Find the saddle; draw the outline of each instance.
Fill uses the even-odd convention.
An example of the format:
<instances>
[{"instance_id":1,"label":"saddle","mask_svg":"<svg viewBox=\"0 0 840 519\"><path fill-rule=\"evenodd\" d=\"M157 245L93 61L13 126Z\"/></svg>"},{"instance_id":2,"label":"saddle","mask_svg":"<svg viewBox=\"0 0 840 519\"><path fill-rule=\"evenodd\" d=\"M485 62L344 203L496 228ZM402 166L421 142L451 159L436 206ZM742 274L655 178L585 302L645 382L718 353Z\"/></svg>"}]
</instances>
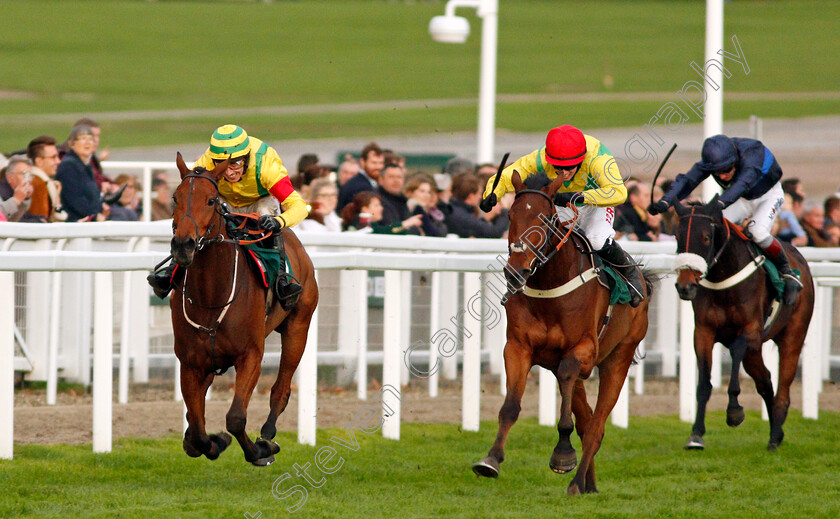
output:
<instances>
[{"instance_id":1,"label":"saddle","mask_svg":"<svg viewBox=\"0 0 840 519\"><path fill-rule=\"evenodd\" d=\"M628 303L631 299L630 290L625 279L609 265L606 265L594 249L586 236L575 229L572 232L572 242L577 249L581 252L581 271L585 270L586 266L583 263L583 258L588 257L590 261L590 266L595 269L598 274L598 281L602 286L610 291L610 299L609 304L611 305Z\"/></svg>"}]
</instances>

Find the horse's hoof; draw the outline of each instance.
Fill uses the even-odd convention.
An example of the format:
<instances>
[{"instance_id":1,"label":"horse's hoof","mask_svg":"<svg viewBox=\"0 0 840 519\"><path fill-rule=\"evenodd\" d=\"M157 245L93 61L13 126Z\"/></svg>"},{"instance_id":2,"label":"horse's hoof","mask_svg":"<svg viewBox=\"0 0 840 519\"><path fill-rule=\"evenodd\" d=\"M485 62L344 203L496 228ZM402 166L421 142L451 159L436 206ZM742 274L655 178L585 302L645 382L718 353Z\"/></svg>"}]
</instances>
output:
<instances>
[{"instance_id":1,"label":"horse's hoof","mask_svg":"<svg viewBox=\"0 0 840 519\"><path fill-rule=\"evenodd\" d=\"M232 442L232 438L231 435L225 432L220 433L215 435L209 435L210 440L217 446L219 453L223 452Z\"/></svg>"},{"instance_id":2,"label":"horse's hoof","mask_svg":"<svg viewBox=\"0 0 840 519\"><path fill-rule=\"evenodd\" d=\"M692 434L689 438L684 447L685 449L690 450L704 450L704 446L705 447L703 438L700 435Z\"/></svg>"},{"instance_id":3,"label":"horse's hoof","mask_svg":"<svg viewBox=\"0 0 840 519\"><path fill-rule=\"evenodd\" d=\"M745 419L745 414L742 406L737 408L733 408L727 409L727 413L726 422L728 426L732 427L736 427L743 423Z\"/></svg>"},{"instance_id":4,"label":"horse's hoof","mask_svg":"<svg viewBox=\"0 0 840 519\"><path fill-rule=\"evenodd\" d=\"M573 481L569 486L567 489L567 495L580 495L581 491L578 485Z\"/></svg>"},{"instance_id":5,"label":"horse's hoof","mask_svg":"<svg viewBox=\"0 0 840 519\"><path fill-rule=\"evenodd\" d=\"M255 443L262 452L268 453L271 455L277 454L280 450L280 446L276 442L259 438Z\"/></svg>"},{"instance_id":6,"label":"horse's hoof","mask_svg":"<svg viewBox=\"0 0 840 519\"><path fill-rule=\"evenodd\" d=\"M576 453L573 449L570 453L561 453L557 451L554 451L551 457L549 465L551 470L556 473L563 474L571 472L577 465Z\"/></svg>"},{"instance_id":7,"label":"horse's hoof","mask_svg":"<svg viewBox=\"0 0 840 519\"><path fill-rule=\"evenodd\" d=\"M488 456L482 460L473 464L472 469L474 473L478 476L490 478L497 478L500 470L499 462L494 457Z\"/></svg>"},{"instance_id":8,"label":"horse's hoof","mask_svg":"<svg viewBox=\"0 0 840 519\"><path fill-rule=\"evenodd\" d=\"M263 458L258 459L252 462L251 463L256 466L263 467L268 466L274 463L275 459L274 455L270 455L270 456Z\"/></svg>"},{"instance_id":9,"label":"horse's hoof","mask_svg":"<svg viewBox=\"0 0 840 519\"><path fill-rule=\"evenodd\" d=\"M199 450L194 447L189 439L184 438L183 443L183 449L188 456L193 457L199 457L203 454Z\"/></svg>"}]
</instances>

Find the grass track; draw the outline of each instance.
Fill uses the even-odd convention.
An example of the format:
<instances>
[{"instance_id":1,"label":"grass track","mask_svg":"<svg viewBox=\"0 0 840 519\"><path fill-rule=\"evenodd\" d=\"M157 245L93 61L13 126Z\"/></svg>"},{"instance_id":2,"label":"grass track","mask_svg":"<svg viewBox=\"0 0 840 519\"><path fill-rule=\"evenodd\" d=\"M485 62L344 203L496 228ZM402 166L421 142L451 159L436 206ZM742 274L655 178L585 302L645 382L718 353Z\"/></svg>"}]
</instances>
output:
<instances>
[{"instance_id":1,"label":"grass track","mask_svg":"<svg viewBox=\"0 0 840 519\"><path fill-rule=\"evenodd\" d=\"M236 444L216 462L186 457L177 438L158 440L119 440L111 455L92 455L89 446L17 446L15 460L0 462L0 517L241 517L261 511L264 518L290 516L286 510L299 496L282 501L272 496L272 482L286 471L293 475L277 487L280 492L302 483L309 489L308 500L294 517L515 517L705 517L838 517L840 513L840 460L836 455L840 413L823 413L818 421L805 420L793 411L787 423L785 444L775 453L765 451L769 428L754 411L738 430L725 427L723 411L708 416L707 451L700 453L681 450L690 428L675 417L633 417L629 431L609 427L597 462L600 494L573 498L564 495L571 476L552 474L546 465L557 436L553 428L538 426L534 420L523 420L514 427L499 480L479 480L469 471L472 462L484 456L495 434L495 423L484 422L480 433L464 433L455 425L404 425L399 443L356 431L360 447L355 453L336 447L346 462L337 473L325 476L312 466L308 474L326 481L317 489L294 477L293 464L313 463L316 448L297 445L291 432L279 435L282 450L276 463L265 470L246 465ZM344 430L319 430L319 449L333 436L348 437Z\"/></svg>"}]
</instances>

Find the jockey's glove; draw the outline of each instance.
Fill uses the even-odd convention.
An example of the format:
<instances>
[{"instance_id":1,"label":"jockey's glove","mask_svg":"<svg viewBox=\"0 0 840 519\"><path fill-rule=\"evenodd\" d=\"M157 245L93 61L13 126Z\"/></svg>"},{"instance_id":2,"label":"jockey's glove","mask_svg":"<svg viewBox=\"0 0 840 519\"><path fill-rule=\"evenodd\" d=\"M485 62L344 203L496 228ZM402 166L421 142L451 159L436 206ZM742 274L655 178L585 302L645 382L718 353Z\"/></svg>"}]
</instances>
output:
<instances>
[{"instance_id":1,"label":"jockey's glove","mask_svg":"<svg viewBox=\"0 0 840 519\"><path fill-rule=\"evenodd\" d=\"M284 226L282 222L275 217L268 215L264 215L259 218L258 223L261 228L265 230L270 231L275 234L280 232Z\"/></svg>"},{"instance_id":2,"label":"jockey's glove","mask_svg":"<svg viewBox=\"0 0 840 519\"><path fill-rule=\"evenodd\" d=\"M651 215L655 215L666 212L670 206L669 202L661 198L658 202L653 203L648 206L647 210Z\"/></svg>"},{"instance_id":3,"label":"jockey's glove","mask_svg":"<svg viewBox=\"0 0 840 519\"><path fill-rule=\"evenodd\" d=\"M488 197L485 198L480 202L479 207L483 212L487 213L496 205L497 201L497 197L495 193L491 193Z\"/></svg>"},{"instance_id":4,"label":"jockey's glove","mask_svg":"<svg viewBox=\"0 0 840 519\"><path fill-rule=\"evenodd\" d=\"M559 192L555 193L554 200L554 204L558 206L567 206L576 198L581 196L580 192L573 191L571 192Z\"/></svg>"}]
</instances>

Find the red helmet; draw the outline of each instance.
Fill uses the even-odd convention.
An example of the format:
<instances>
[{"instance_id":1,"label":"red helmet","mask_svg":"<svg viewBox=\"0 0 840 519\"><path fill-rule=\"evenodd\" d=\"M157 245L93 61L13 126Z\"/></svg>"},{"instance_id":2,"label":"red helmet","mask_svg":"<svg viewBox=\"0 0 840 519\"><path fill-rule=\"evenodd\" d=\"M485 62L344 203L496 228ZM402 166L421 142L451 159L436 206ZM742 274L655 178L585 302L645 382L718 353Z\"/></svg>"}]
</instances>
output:
<instances>
[{"instance_id":1,"label":"red helmet","mask_svg":"<svg viewBox=\"0 0 840 519\"><path fill-rule=\"evenodd\" d=\"M548 163L557 166L576 166L582 162L586 153L586 142L583 133L578 129L570 125L563 125L550 130L546 139L546 159Z\"/></svg>"}]
</instances>

